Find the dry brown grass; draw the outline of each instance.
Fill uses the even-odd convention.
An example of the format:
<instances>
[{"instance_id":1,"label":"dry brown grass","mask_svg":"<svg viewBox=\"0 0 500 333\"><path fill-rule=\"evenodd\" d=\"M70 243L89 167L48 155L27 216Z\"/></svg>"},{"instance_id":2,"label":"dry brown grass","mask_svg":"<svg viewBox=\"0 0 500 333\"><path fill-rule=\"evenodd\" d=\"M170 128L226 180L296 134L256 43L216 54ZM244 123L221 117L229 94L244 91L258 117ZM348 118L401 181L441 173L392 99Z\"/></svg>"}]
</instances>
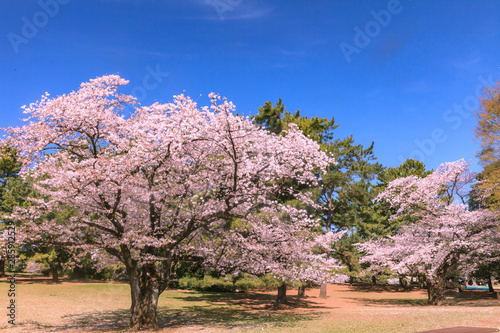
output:
<instances>
[{"instance_id":1,"label":"dry brown grass","mask_svg":"<svg viewBox=\"0 0 500 333\"><path fill-rule=\"evenodd\" d=\"M485 291L472 291L460 294L450 292L447 296L448 305L439 307L426 305L426 290L401 291L397 288L364 286L330 285L328 291L329 299L319 299L319 289L310 289L306 291L307 298L296 298L297 290L289 290L290 304L277 309L271 308L274 292L256 291L239 294L231 293L217 293L174 290L165 292L159 299L159 313L161 332L189 332L193 331L214 332L350 332L411 332L455 326L475 326L500 328L500 304ZM45 280L18 281L16 299L16 329L8 326L5 314L0 322L0 330L18 332L117 332L126 330L130 297L128 285L99 283L93 281L63 282L57 285ZM7 286L3 278L0 287L0 304L8 305Z\"/></svg>"}]
</instances>

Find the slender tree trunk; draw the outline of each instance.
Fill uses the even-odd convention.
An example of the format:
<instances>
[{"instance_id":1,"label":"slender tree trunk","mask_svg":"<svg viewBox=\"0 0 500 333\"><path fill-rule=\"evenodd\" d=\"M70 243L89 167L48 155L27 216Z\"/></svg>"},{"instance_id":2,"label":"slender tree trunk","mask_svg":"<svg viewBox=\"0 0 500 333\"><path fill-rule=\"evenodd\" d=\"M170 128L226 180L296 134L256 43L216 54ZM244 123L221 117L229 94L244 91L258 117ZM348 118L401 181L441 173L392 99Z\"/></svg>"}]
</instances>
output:
<instances>
[{"instance_id":1,"label":"slender tree trunk","mask_svg":"<svg viewBox=\"0 0 500 333\"><path fill-rule=\"evenodd\" d=\"M428 304L433 305L440 305L444 302L445 280L443 277L437 277L434 279L428 279L427 281L428 299Z\"/></svg>"},{"instance_id":2,"label":"slender tree trunk","mask_svg":"<svg viewBox=\"0 0 500 333\"><path fill-rule=\"evenodd\" d=\"M158 329L157 310L159 291L159 286L158 281L155 277L154 266L146 264L142 267L140 277L137 271L131 273L129 284L131 288L132 303L131 307L130 328L133 330L139 330Z\"/></svg>"},{"instance_id":3,"label":"slender tree trunk","mask_svg":"<svg viewBox=\"0 0 500 333\"><path fill-rule=\"evenodd\" d=\"M324 299L327 298L327 282L323 282L321 285L320 289L320 293L319 297Z\"/></svg>"},{"instance_id":4,"label":"slender tree trunk","mask_svg":"<svg viewBox=\"0 0 500 333\"><path fill-rule=\"evenodd\" d=\"M49 265L50 266L50 270L52 275L52 281L54 282L58 282L59 280L58 272L56 263L51 262Z\"/></svg>"},{"instance_id":5,"label":"slender tree trunk","mask_svg":"<svg viewBox=\"0 0 500 333\"><path fill-rule=\"evenodd\" d=\"M276 300L275 306L286 303L287 302L286 295L286 285L287 284L283 283L278 287L278 294Z\"/></svg>"},{"instance_id":6,"label":"slender tree trunk","mask_svg":"<svg viewBox=\"0 0 500 333\"><path fill-rule=\"evenodd\" d=\"M328 211L327 216L327 223L326 228L327 228L326 232L333 232L332 229L332 220L333 220L332 216L334 208L332 204L332 193L331 191L327 191L327 207ZM323 282L320 287L320 291L319 298L326 299L327 297L327 282Z\"/></svg>"},{"instance_id":7,"label":"slender tree trunk","mask_svg":"<svg viewBox=\"0 0 500 333\"><path fill-rule=\"evenodd\" d=\"M488 284L489 292L494 292L493 283L492 285L491 274L488 278L488 282L487 282Z\"/></svg>"},{"instance_id":8,"label":"slender tree trunk","mask_svg":"<svg viewBox=\"0 0 500 333\"><path fill-rule=\"evenodd\" d=\"M371 280L372 280L372 284L375 285L377 284L376 276L374 275L372 275Z\"/></svg>"},{"instance_id":9,"label":"slender tree trunk","mask_svg":"<svg viewBox=\"0 0 500 333\"><path fill-rule=\"evenodd\" d=\"M305 297L305 291L306 287L304 284L303 286L299 286L298 291L298 297Z\"/></svg>"},{"instance_id":10,"label":"slender tree trunk","mask_svg":"<svg viewBox=\"0 0 500 333\"><path fill-rule=\"evenodd\" d=\"M5 260L0 260L0 277L1 277L5 275Z\"/></svg>"}]
</instances>

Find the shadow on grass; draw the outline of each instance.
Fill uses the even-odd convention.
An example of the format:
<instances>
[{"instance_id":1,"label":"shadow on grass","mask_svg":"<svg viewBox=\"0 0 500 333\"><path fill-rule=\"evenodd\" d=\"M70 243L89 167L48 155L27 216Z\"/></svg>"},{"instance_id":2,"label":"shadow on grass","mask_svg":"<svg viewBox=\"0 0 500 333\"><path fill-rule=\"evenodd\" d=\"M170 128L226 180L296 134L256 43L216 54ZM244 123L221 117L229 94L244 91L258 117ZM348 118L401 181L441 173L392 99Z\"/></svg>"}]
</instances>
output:
<instances>
[{"instance_id":1,"label":"shadow on grass","mask_svg":"<svg viewBox=\"0 0 500 333\"><path fill-rule=\"evenodd\" d=\"M458 293L453 291L447 291L445 294L445 300L442 306L456 306L479 307L484 307L499 306L500 304L493 294L483 291L467 291ZM385 298L377 299L361 297L352 297L351 299L357 300L369 305L379 305L402 306L432 306L427 303L427 299L403 298L398 299L390 298Z\"/></svg>"},{"instance_id":2,"label":"shadow on grass","mask_svg":"<svg viewBox=\"0 0 500 333\"><path fill-rule=\"evenodd\" d=\"M69 323L63 327L54 327L51 331L55 328L57 331L76 330L80 330L85 332L96 331L120 331L128 328L130 313L129 309L100 312L94 312L64 316L61 318L69 321Z\"/></svg>"},{"instance_id":3,"label":"shadow on grass","mask_svg":"<svg viewBox=\"0 0 500 333\"><path fill-rule=\"evenodd\" d=\"M421 288L414 286L409 287L409 289L405 290L404 288L400 286L386 285L380 285L360 284L352 284L348 290L343 290L339 292L378 292L383 293L392 292L396 293L401 292L405 292L421 290Z\"/></svg>"},{"instance_id":4,"label":"shadow on grass","mask_svg":"<svg viewBox=\"0 0 500 333\"><path fill-rule=\"evenodd\" d=\"M25 329L20 332L42 332L49 331L54 329L54 326L47 324L42 324L38 322L29 320L28 320L20 322L16 322L15 326ZM4 327L0 327L0 329L3 329Z\"/></svg>"},{"instance_id":5,"label":"shadow on grass","mask_svg":"<svg viewBox=\"0 0 500 333\"><path fill-rule=\"evenodd\" d=\"M215 308L209 305L205 306L194 306L184 307L182 311L178 311L168 317L169 313L162 314L162 319L166 320L163 324L170 327L180 327L188 325L215 327L236 328L234 327L245 328L251 328L272 323L276 326L290 326L297 322L317 319L319 315L307 314L297 314L284 311L250 311L245 309L229 306Z\"/></svg>"},{"instance_id":6,"label":"shadow on grass","mask_svg":"<svg viewBox=\"0 0 500 333\"><path fill-rule=\"evenodd\" d=\"M158 307L158 323L160 328L176 328L180 329L189 327L226 328L224 329L238 328L242 329L265 328L271 326L284 328L294 326L297 322L314 320L318 318L321 314L298 314L288 310L304 307L309 308L320 308L303 299L299 299L295 297L290 297L290 302L278 309L271 308L273 299L272 295L253 293L236 294L232 293L200 292L180 292L184 295L169 296L168 298L184 302L175 308L164 306ZM130 313L129 309L120 309L120 310L74 314L62 317L68 324L64 326L42 326L35 322L29 324L41 331L43 329L51 332L77 330L87 332L114 332L127 330ZM190 304L189 302L201 304Z\"/></svg>"},{"instance_id":7,"label":"shadow on grass","mask_svg":"<svg viewBox=\"0 0 500 333\"><path fill-rule=\"evenodd\" d=\"M206 302L212 305L219 306L223 304L234 306L240 306L248 310L264 310L262 309L272 310L300 308L309 309L326 309L326 307L314 302L309 301L307 297L300 297L292 295L287 295L287 303L277 308L274 307L274 302L277 296L267 293L252 292L240 293L214 292L182 292L186 296L172 296L168 297L188 302ZM333 307L327 307L330 309Z\"/></svg>"},{"instance_id":8,"label":"shadow on grass","mask_svg":"<svg viewBox=\"0 0 500 333\"><path fill-rule=\"evenodd\" d=\"M495 295L487 290L469 290L471 291L455 292L447 291L445 294L448 305L455 306L482 307L500 306L499 300L495 298Z\"/></svg>"},{"instance_id":9,"label":"shadow on grass","mask_svg":"<svg viewBox=\"0 0 500 333\"><path fill-rule=\"evenodd\" d=\"M214 307L210 305L202 306L198 306L194 305L177 309L170 309L163 307L158 308L158 323L160 328L179 328L191 326L235 328L253 328L271 323L275 326L287 326L300 321L305 321L317 319L319 315L293 314L288 312L278 311L271 312L267 311L262 311L258 312L230 307ZM97 313L90 313L67 316L63 319L69 319L70 323L62 327L51 327L52 330L62 331L78 329L84 331L120 331L128 328L128 322L130 314L129 310L117 310Z\"/></svg>"}]
</instances>

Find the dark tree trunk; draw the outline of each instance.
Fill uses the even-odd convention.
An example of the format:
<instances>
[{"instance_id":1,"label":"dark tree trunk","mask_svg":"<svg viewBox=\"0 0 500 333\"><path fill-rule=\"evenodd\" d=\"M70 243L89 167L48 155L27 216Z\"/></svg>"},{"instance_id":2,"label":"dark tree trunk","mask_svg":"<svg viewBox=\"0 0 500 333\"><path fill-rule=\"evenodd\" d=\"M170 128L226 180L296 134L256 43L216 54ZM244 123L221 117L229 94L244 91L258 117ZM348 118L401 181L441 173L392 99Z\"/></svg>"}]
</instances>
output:
<instances>
[{"instance_id":1,"label":"dark tree trunk","mask_svg":"<svg viewBox=\"0 0 500 333\"><path fill-rule=\"evenodd\" d=\"M132 303L131 307L130 328L133 330L139 330L158 329L157 310L159 291L158 279L155 278L156 274L154 265L145 264L141 269L140 277L137 271L131 273L129 282L131 289Z\"/></svg>"},{"instance_id":2,"label":"dark tree trunk","mask_svg":"<svg viewBox=\"0 0 500 333\"><path fill-rule=\"evenodd\" d=\"M327 298L327 284L325 281L323 284L322 282L320 289L320 293L319 297L322 298Z\"/></svg>"},{"instance_id":3,"label":"dark tree trunk","mask_svg":"<svg viewBox=\"0 0 500 333\"><path fill-rule=\"evenodd\" d=\"M126 246L121 244L121 256L126 268L128 278L131 292L131 314L129 323L130 329L134 331L145 330L156 330L158 327L157 312L158 298L161 292L164 288L160 286L158 273L154 263L144 264L141 267L137 261L131 257L130 249ZM160 287L162 288L160 292Z\"/></svg>"},{"instance_id":4,"label":"dark tree trunk","mask_svg":"<svg viewBox=\"0 0 500 333\"><path fill-rule=\"evenodd\" d=\"M434 279L428 279L427 283L428 297L428 304L433 305L440 305L444 302L445 280L443 277L438 277Z\"/></svg>"},{"instance_id":5,"label":"dark tree trunk","mask_svg":"<svg viewBox=\"0 0 500 333\"><path fill-rule=\"evenodd\" d=\"M374 285L378 284L377 283L376 277L374 274L371 278L373 286Z\"/></svg>"},{"instance_id":6,"label":"dark tree trunk","mask_svg":"<svg viewBox=\"0 0 500 333\"><path fill-rule=\"evenodd\" d=\"M493 284L492 283L491 276L488 277L488 282L487 282L488 284L489 292L494 292Z\"/></svg>"},{"instance_id":7,"label":"dark tree trunk","mask_svg":"<svg viewBox=\"0 0 500 333\"><path fill-rule=\"evenodd\" d=\"M400 285L403 287L404 290L408 290L409 288L409 282L405 277L401 276L399 278Z\"/></svg>"},{"instance_id":8,"label":"dark tree trunk","mask_svg":"<svg viewBox=\"0 0 500 333\"><path fill-rule=\"evenodd\" d=\"M49 265L50 266L50 270L52 275L52 281L54 282L58 282L59 280L58 270L57 267L56 263L51 262Z\"/></svg>"},{"instance_id":9,"label":"dark tree trunk","mask_svg":"<svg viewBox=\"0 0 500 333\"><path fill-rule=\"evenodd\" d=\"M303 286L299 286L298 289L298 297L305 297L305 289L306 289L305 285Z\"/></svg>"},{"instance_id":10,"label":"dark tree trunk","mask_svg":"<svg viewBox=\"0 0 500 333\"><path fill-rule=\"evenodd\" d=\"M0 277L1 277L5 275L5 260L0 260Z\"/></svg>"},{"instance_id":11,"label":"dark tree trunk","mask_svg":"<svg viewBox=\"0 0 500 333\"><path fill-rule=\"evenodd\" d=\"M287 302L286 295L286 285L287 284L283 283L278 287L278 294L277 296L275 305L277 306L281 304L283 304Z\"/></svg>"}]
</instances>

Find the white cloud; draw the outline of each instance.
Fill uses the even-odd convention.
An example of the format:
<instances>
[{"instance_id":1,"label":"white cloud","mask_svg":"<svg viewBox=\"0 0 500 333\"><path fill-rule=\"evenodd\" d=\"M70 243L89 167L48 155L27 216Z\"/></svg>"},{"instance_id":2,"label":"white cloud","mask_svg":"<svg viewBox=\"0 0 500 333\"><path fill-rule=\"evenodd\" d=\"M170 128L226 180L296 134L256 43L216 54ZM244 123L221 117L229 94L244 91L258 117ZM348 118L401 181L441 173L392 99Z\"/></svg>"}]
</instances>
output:
<instances>
[{"instance_id":1,"label":"white cloud","mask_svg":"<svg viewBox=\"0 0 500 333\"><path fill-rule=\"evenodd\" d=\"M187 0L192 4L201 5L207 9L209 9L204 11L204 15L191 18L194 19L201 19L215 21L243 21L260 19L267 16L272 12L272 8L267 4L253 0Z\"/></svg>"}]
</instances>

